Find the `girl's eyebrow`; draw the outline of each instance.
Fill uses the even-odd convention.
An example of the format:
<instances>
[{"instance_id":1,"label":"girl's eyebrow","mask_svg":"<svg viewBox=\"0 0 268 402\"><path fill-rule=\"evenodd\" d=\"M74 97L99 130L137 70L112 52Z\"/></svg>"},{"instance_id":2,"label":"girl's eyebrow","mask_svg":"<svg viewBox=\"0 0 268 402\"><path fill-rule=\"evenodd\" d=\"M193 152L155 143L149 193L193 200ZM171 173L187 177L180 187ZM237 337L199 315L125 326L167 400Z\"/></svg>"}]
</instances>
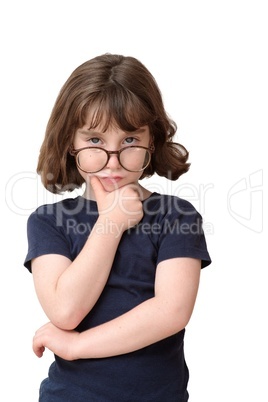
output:
<instances>
[{"instance_id":1,"label":"girl's eyebrow","mask_svg":"<svg viewBox=\"0 0 268 402\"><path fill-rule=\"evenodd\" d=\"M103 133L104 132L99 132L89 128L90 129L80 129L78 130L79 134L85 135L102 135ZM124 131L125 134L129 135L133 135L142 133L146 131L146 129L145 127L141 127L136 130L132 131Z\"/></svg>"},{"instance_id":2,"label":"girl's eyebrow","mask_svg":"<svg viewBox=\"0 0 268 402\"><path fill-rule=\"evenodd\" d=\"M101 135L102 133L96 131L91 129L85 130L87 129L80 129L79 128L78 133L86 136L89 135Z\"/></svg>"}]
</instances>

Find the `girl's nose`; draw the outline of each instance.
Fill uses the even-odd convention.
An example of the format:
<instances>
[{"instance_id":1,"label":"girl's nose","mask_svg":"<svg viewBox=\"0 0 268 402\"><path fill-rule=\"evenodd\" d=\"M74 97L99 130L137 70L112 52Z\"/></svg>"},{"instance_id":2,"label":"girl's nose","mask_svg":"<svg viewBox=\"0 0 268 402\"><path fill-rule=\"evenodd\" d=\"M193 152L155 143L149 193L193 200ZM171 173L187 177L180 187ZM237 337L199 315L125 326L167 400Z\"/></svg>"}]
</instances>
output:
<instances>
[{"instance_id":1,"label":"girl's nose","mask_svg":"<svg viewBox=\"0 0 268 402\"><path fill-rule=\"evenodd\" d=\"M110 153L108 162L106 166L107 167L111 169L117 169L121 167L120 162L119 164L119 159L117 154L111 154Z\"/></svg>"}]
</instances>

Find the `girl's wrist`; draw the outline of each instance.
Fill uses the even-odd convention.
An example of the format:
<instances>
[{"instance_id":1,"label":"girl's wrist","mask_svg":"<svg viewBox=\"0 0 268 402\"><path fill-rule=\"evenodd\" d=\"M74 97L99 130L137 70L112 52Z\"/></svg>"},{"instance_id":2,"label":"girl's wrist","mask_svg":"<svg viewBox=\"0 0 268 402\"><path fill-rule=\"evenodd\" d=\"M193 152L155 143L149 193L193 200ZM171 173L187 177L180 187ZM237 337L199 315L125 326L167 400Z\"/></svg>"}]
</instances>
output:
<instances>
[{"instance_id":1,"label":"girl's wrist","mask_svg":"<svg viewBox=\"0 0 268 402\"><path fill-rule=\"evenodd\" d=\"M73 345L72 353L73 357L72 361L73 360L84 359L91 358L94 356L90 356L90 352L89 354L90 349L88 343L89 330L87 330L85 335L85 332L77 333L77 337ZM86 337L86 341L85 343L85 339Z\"/></svg>"},{"instance_id":2,"label":"girl's wrist","mask_svg":"<svg viewBox=\"0 0 268 402\"><path fill-rule=\"evenodd\" d=\"M122 235L126 229L125 223L121 222L122 223L111 220L108 216L99 216L94 226L94 232L98 235L107 236L111 236L114 238L121 238Z\"/></svg>"}]
</instances>

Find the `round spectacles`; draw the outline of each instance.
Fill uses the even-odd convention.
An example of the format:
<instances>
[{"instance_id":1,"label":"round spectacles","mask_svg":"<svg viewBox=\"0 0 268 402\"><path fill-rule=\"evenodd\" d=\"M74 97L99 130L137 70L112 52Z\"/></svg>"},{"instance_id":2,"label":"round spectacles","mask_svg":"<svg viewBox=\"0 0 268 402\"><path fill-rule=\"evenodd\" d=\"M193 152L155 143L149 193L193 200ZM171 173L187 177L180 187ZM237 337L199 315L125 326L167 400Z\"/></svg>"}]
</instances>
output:
<instances>
[{"instance_id":1,"label":"round spectacles","mask_svg":"<svg viewBox=\"0 0 268 402\"><path fill-rule=\"evenodd\" d=\"M88 147L77 149L71 149L70 154L76 157L76 163L80 170L87 173L95 173L101 171L107 164L110 158L110 155L114 154L117 155L119 163L125 170L132 172L139 172L144 170L149 164L151 160L151 155L152 151L148 148L141 146L129 146L116 151L108 151L102 148L96 147Z\"/></svg>"}]
</instances>

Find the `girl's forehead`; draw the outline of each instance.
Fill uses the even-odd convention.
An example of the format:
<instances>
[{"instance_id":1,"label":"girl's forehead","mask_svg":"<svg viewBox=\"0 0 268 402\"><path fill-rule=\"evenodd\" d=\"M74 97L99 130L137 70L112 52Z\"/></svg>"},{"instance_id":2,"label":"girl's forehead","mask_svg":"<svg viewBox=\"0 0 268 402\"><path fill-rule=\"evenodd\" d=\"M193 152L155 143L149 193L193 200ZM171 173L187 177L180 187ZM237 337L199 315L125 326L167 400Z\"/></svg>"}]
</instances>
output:
<instances>
[{"instance_id":1,"label":"girl's forehead","mask_svg":"<svg viewBox=\"0 0 268 402\"><path fill-rule=\"evenodd\" d=\"M84 135L89 134L100 134L109 135L109 133L112 133L120 135L140 135L144 136L149 135L149 126L144 126L140 127L137 129L129 131L119 127L116 123L108 125L104 130L102 124L92 127L93 126L87 123L84 126L79 129L78 130L79 133Z\"/></svg>"},{"instance_id":2,"label":"girl's forehead","mask_svg":"<svg viewBox=\"0 0 268 402\"><path fill-rule=\"evenodd\" d=\"M108 116L104 111L101 115L98 111L98 115L92 111L87 114L83 128L87 128L88 130L92 130L100 132L104 132L109 130L111 129L116 130L120 130L120 128L118 124L112 116Z\"/></svg>"},{"instance_id":3,"label":"girl's forehead","mask_svg":"<svg viewBox=\"0 0 268 402\"><path fill-rule=\"evenodd\" d=\"M91 110L87 112L84 123L83 128L92 129L99 132L104 132L111 128L116 129L120 129L120 127L116 121L115 118L112 113L109 113L103 110L99 109L91 109Z\"/></svg>"},{"instance_id":4,"label":"girl's forehead","mask_svg":"<svg viewBox=\"0 0 268 402\"><path fill-rule=\"evenodd\" d=\"M117 122L116 117L110 114L104 112L100 112L100 110L94 111L92 110L87 113L85 121L82 128L84 130L97 132L101 133L105 133L111 131L121 133L123 132L128 133L144 133L149 130L149 126L144 124L138 127L134 127L133 125L129 124L121 124Z\"/></svg>"},{"instance_id":5,"label":"girl's forehead","mask_svg":"<svg viewBox=\"0 0 268 402\"><path fill-rule=\"evenodd\" d=\"M110 98L103 100L96 100L87 107L89 108L83 112L82 125L91 128L98 128L99 131L105 132L109 128L117 128L126 131L131 132L135 131L141 127L150 124L152 117L146 108L142 108L138 100L135 105L130 100L119 100Z\"/></svg>"}]
</instances>

